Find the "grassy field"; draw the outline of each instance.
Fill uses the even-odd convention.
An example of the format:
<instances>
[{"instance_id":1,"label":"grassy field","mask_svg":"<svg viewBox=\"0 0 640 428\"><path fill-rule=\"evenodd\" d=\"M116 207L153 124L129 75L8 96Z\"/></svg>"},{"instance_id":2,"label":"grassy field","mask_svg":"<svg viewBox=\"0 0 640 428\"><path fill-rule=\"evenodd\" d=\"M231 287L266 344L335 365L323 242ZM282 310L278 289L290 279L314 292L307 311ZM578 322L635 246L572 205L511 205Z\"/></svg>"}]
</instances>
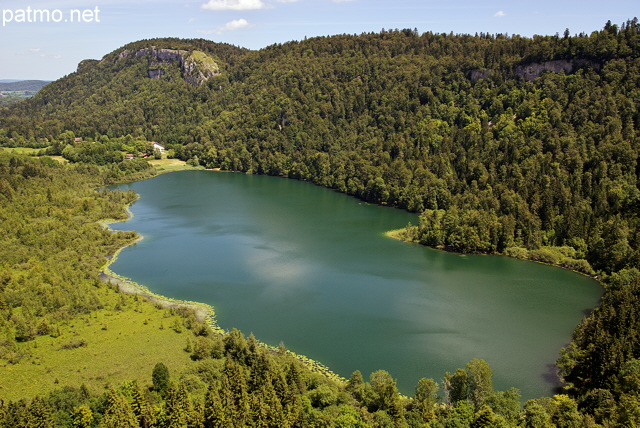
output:
<instances>
[{"instance_id":1,"label":"grassy field","mask_svg":"<svg viewBox=\"0 0 640 428\"><path fill-rule=\"evenodd\" d=\"M155 304L141 297L118 292L105 284L95 291L105 304L103 309L77 316L71 320L59 325L59 332L50 336L38 336L35 340L21 343L15 357L8 359L0 359L0 399L13 400L45 395L51 391L66 385L79 387L84 383L92 392L99 392L109 385L117 386L127 381L136 380L142 385L150 385L153 366L160 361L166 364L175 380L195 366L185 348L194 338L194 334L183 326L184 318L167 309L158 308ZM177 159L163 159L149 161L160 172L197 169ZM35 156L41 149L19 148L1 148L8 151ZM56 160L67 162L63 158L56 156Z\"/></svg>"},{"instance_id":2,"label":"grassy field","mask_svg":"<svg viewBox=\"0 0 640 428\"><path fill-rule=\"evenodd\" d=\"M155 167L158 172L161 173L184 170L194 170L203 169L203 167L194 167L189 165L184 161L177 159L170 159L165 158L161 159L154 159L148 160L149 164ZM6 150L13 153L23 154L31 156L36 156L44 149L39 149L20 147L16 147L12 148L8 147L1 147L0 150ZM48 156L62 163L65 163L69 161L61 156Z\"/></svg>"},{"instance_id":3,"label":"grassy field","mask_svg":"<svg viewBox=\"0 0 640 428\"><path fill-rule=\"evenodd\" d=\"M62 326L59 337L39 336L36 340L20 344L20 352L24 355L16 365L0 359L0 398L11 400L42 395L65 385L78 387L84 384L92 391L99 392L109 385L117 386L126 381L136 380L142 385L150 385L153 366L160 361L167 365L174 379L194 365L185 349L188 341L193 339L193 333L182 326L178 334L174 326L182 325L184 319L166 309L159 309L144 299L119 293L105 285L96 292L109 303L106 308L77 317Z\"/></svg>"},{"instance_id":4,"label":"grassy field","mask_svg":"<svg viewBox=\"0 0 640 428\"><path fill-rule=\"evenodd\" d=\"M148 161L153 167L154 166L159 173L170 172L174 171L187 170L195 170L202 169L202 167L194 167L189 165L184 161L177 159L155 159Z\"/></svg>"},{"instance_id":5,"label":"grassy field","mask_svg":"<svg viewBox=\"0 0 640 428\"><path fill-rule=\"evenodd\" d=\"M61 156L48 156L51 158L61 163L68 163L69 161Z\"/></svg>"},{"instance_id":6,"label":"grassy field","mask_svg":"<svg viewBox=\"0 0 640 428\"><path fill-rule=\"evenodd\" d=\"M14 147L13 148L7 147L1 147L0 150L5 150L13 153L22 154L30 156L37 156L44 149L38 148ZM61 163L68 163L69 161L61 156L47 156Z\"/></svg>"},{"instance_id":7,"label":"grassy field","mask_svg":"<svg viewBox=\"0 0 640 428\"><path fill-rule=\"evenodd\" d=\"M39 151L40 152L44 149L38 148L14 147L15 148L4 147L1 149L14 153L29 155L37 155Z\"/></svg>"}]
</instances>

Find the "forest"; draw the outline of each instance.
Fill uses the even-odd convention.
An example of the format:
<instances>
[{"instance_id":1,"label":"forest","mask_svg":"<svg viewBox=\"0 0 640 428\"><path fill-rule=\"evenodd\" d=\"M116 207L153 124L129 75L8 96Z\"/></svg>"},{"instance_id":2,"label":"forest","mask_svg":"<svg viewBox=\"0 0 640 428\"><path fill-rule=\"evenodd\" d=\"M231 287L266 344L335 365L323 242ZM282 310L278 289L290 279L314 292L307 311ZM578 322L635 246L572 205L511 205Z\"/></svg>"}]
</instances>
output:
<instances>
[{"instance_id":1,"label":"forest","mask_svg":"<svg viewBox=\"0 0 640 428\"><path fill-rule=\"evenodd\" d=\"M572 35L569 29L553 36L421 34L411 29L315 38L270 46L257 52L204 40L153 39L131 43L97 60L82 61L76 72L48 85L30 100L0 109L0 146L41 148L41 159L3 155L0 172L3 232L0 301L3 329L0 358L11 359L21 344L49 331L63 317L94 310L100 305L75 284L96 281L96 261L130 239L95 229L97 219L120 216L133 195L93 191L102 185L154 174L143 159L123 160L124 153L149 151L147 141L163 143L168 155L199 166L304 180L375 203L420 212L419 225L408 225L403 234L406 240L453 251L498 254L555 264L597 277L605 289L601 304L577 326L570 344L560 352L558 366L566 387L562 394L520 404L517 391L494 392L489 367L479 359L439 381L420 380L414 397L400 396L389 373L374 373L366 383L358 372L343 385L306 371L276 352L259 351L254 339L233 331L222 337L201 331L194 339L195 360L212 360L216 369L200 378L209 385L205 393L175 381L168 388L122 385L102 394L66 390L75 404L60 409L51 396L7 403L0 411L8 427L38 411L80 426L110 425L111 412L127 426L307 426L633 426L640 424L640 218L640 26L635 18L619 25L607 22L602 30ZM179 61L162 62L147 53L151 47L192 52L216 62L220 72L197 85L185 80ZM173 405L187 406L190 419L177 422L170 417ZM64 264L56 280L46 264ZM62 156L71 163L63 167L46 156ZM81 425L79 408L92 417Z\"/></svg>"}]
</instances>

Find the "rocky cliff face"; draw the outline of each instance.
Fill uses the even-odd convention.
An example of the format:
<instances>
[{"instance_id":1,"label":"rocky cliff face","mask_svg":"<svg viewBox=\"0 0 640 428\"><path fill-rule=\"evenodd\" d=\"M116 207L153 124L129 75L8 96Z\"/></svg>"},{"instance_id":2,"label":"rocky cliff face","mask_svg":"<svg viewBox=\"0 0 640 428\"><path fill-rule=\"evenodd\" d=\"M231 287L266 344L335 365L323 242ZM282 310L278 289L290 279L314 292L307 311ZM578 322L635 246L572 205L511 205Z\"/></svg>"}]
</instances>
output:
<instances>
[{"instance_id":1,"label":"rocky cliff face","mask_svg":"<svg viewBox=\"0 0 640 428\"><path fill-rule=\"evenodd\" d=\"M585 67L589 67L599 71L601 65L595 62L583 59L574 59L572 60L554 60L535 63L530 63L516 66L514 72L515 76L531 81L539 77L545 72L549 72L570 74L574 73L579 69ZM474 82L480 79L486 78L495 71L491 69L476 69L469 72L469 78Z\"/></svg>"},{"instance_id":2,"label":"rocky cliff face","mask_svg":"<svg viewBox=\"0 0 640 428\"><path fill-rule=\"evenodd\" d=\"M532 80L538 77L543 73L549 71L556 73L564 72L566 74L570 74L585 66L593 68L597 70L600 68L598 64L588 60L580 59L575 59L573 60L555 60L538 63L532 63L524 65L520 65L515 68L515 72L516 76L528 80Z\"/></svg>"},{"instance_id":3,"label":"rocky cliff face","mask_svg":"<svg viewBox=\"0 0 640 428\"><path fill-rule=\"evenodd\" d=\"M220 74L220 70L218 65L211 57L204 53L199 51L189 52L185 50L163 49L158 49L153 46L149 48L144 48L134 52L124 50L118 55L117 60L118 61L124 58L141 58L148 57L149 65L147 74L149 78L158 79L162 77L165 73L161 66L177 62L180 64L182 77L187 82L195 86L199 86L210 78Z\"/></svg>"}]
</instances>

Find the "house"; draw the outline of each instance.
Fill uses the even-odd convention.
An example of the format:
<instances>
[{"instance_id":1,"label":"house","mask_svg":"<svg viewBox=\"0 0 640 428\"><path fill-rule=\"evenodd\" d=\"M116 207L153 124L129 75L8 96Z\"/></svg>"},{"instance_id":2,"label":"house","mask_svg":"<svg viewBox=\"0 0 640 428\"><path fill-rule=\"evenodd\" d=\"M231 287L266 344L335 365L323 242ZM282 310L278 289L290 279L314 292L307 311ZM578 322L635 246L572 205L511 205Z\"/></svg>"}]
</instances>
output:
<instances>
[{"instance_id":1,"label":"house","mask_svg":"<svg viewBox=\"0 0 640 428\"><path fill-rule=\"evenodd\" d=\"M163 146L158 143L154 141L151 142L154 150L159 150L162 154L165 150L164 146Z\"/></svg>"}]
</instances>

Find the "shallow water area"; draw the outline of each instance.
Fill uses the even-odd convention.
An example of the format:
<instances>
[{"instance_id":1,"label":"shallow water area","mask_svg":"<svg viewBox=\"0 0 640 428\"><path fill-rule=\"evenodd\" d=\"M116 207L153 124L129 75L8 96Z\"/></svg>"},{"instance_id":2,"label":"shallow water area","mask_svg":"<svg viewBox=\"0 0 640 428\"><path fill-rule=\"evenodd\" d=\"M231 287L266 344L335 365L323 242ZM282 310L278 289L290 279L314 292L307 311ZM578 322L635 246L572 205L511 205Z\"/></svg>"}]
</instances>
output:
<instances>
[{"instance_id":1,"label":"shallow water area","mask_svg":"<svg viewBox=\"0 0 640 428\"><path fill-rule=\"evenodd\" d=\"M371 372L383 368L392 374L402 392L411 396L420 377L432 377L440 384L445 371L453 372L475 357L485 359L493 368L495 389L520 388L524 399L550 395L557 382L552 365L583 315L596 305L602 290L595 280L562 269L498 256L464 255L452 254L390 239L383 232L417 222L417 216L400 210L366 204L348 196L303 182L272 177L208 171L175 172L120 187L134 189L141 198L130 207L135 217L126 222L111 225L114 229L138 231L145 239L123 251L110 269L148 287L153 292L173 298L203 302L214 306L219 324L225 329L237 328L273 346L282 343L291 350L317 360L347 379L356 368L367 378Z\"/></svg>"}]
</instances>

